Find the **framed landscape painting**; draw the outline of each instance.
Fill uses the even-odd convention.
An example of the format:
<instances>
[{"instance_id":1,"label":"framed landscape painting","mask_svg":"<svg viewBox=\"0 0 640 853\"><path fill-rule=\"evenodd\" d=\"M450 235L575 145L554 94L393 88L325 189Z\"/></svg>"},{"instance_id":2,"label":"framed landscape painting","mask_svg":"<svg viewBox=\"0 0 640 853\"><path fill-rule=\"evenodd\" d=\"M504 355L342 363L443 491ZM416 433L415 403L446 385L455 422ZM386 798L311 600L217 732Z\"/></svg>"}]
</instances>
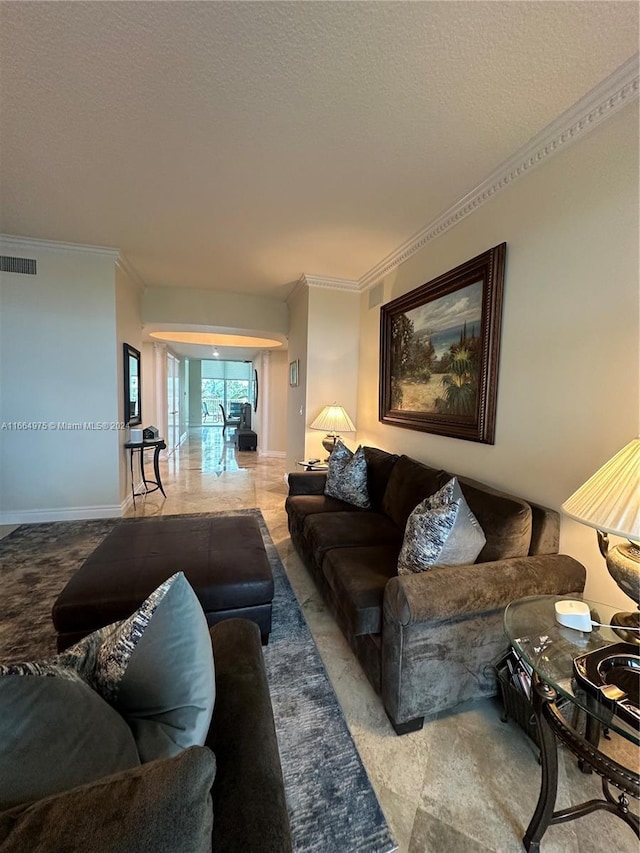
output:
<instances>
[{"instance_id":1,"label":"framed landscape painting","mask_svg":"<svg viewBox=\"0 0 640 853\"><path fill-rule=\"evenodd\" d=\"M381 338L379 404L379 420L392 425L490 444L494 443L500 337L506 244L503 243L412 291L381 307Z\"/></svg>"}]
</instances>

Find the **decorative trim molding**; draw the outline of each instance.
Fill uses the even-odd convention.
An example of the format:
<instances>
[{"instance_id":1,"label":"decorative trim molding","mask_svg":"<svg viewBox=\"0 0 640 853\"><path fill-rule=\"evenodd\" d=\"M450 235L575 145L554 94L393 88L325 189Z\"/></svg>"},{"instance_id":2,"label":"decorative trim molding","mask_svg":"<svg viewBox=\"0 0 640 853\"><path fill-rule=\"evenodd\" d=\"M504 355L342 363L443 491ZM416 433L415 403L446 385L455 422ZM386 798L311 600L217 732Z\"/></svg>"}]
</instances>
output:
<instances>
[{"instance_id":1,"label":"decorative trim molding","mask_svg":"<svg viewBox=\"0 0 640 853\"><path fill-rule=\"evenodd\" d=\"M120 269L130 280L141 293L146 289L146 284L124 254L120 253L116 261L116 267Z\"/></svg>"},{"instance_id":2,"label":"decorative trim molding","mask_svg":"<svg viewBox=\"0 0 640 853\"><path fill-rule=\"evenodd\" d=\"M68 252L66 251L73 251L110 257L117 261L119 254L119 250L115 248L89 245L58 242L4 234L0 234L0 242L9 244L25 249L29 249L33 251L40 250Z\"/></svg>"},{"instance_id":3,"label":"decorative trim molding","mask_svg":"<svg viewBox=\"0 0 640 853\"><path fill-rule=\"evenodd\" d=\"M44 522L83 520L118 517L122 517L123 505L103 505L105 506L81 507L72 507L64 509L36 510L25 510L0 513L0 524L28 524Z\"/></svg>"},{"instance_id":4,"label":"decorative trim molding","mask_svg":"<svg viewBox=\"0 0 640 853\"><path fill-rule=\"evenodd\" d=\"M318 288L333 289L358 293L360 292L360 288L359 281L346 279L327 277L313 276L305 274L301 278L301 282L311 288L313 287Z\"/></svg>"},{"instance_id":5,"label":"decorative trim molding","mask_svg":"<svg viewBox=\"0 0 640 853\"><path fill-rule=\"evenodd\" d=\"M362 289L358 280L336 278L324 276L315 276L302 274L291 290L286 299L287 304L291 304L303 288L321 288L338 290L356 293L360 293Z\"/></svg>"},{"instance_id":6,"label":"decorative trim molding","mask_svg":"<svg viewBox=\"0 0 640 853\"><path fill-rule=\"evenodd\" d=\"M638 98L640 85L639 64L639 54L635 55L546 127L493 171L486 179L451 206L440 216L410 238L361 277L359 281L359 292L365 291L431 241L453 227L500 191L553 155L577 140Z\"/></svg>"}]
</instances>

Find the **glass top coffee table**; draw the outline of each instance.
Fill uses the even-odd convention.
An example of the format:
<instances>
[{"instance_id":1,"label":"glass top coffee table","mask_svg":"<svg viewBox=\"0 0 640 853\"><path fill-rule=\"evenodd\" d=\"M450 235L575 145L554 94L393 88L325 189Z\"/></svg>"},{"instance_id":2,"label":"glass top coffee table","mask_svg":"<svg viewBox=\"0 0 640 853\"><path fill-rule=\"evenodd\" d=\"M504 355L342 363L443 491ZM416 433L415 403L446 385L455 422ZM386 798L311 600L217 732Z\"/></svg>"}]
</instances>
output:
<instances>
[{"instance_id":1,"label":"glass top coffee table","mask_svg":"<svg viewBox=\"0 0 640 853\"><path fill-rule=\"evenodd\" d=\"M623 641L611 628L594 626L590 633L562 626L555 619L555 603L563 599L576 600L575 596L533 596L510 603L504 613L505 632L517 654L532 670L532 701L540 743L542 770L541 790L537 806L523 840L526 849L535 853L548 826L574 819L600 808L617 814L640 836L639 818L628 810L628 796L640 799L640 784L637 760L633 769L624 767L598 750L601 726L614 731L636 746L640 745L640 732L632 704L623 709L625 701L614 687L599 688L590 684L590 679L577 677L573 662L577 658L591 663L596 655L604 657ZM593 770L602 776L603 798L555 812L558 773L556 737L563 742L579 760L581 767ZM570 706L586 713L586 730L584 736L577 731L558 708L557 701L568 700ZM590 609L592 621L608 625L619 608L583 599ZM621 791L617 799L610 791L609 783ZM622 644L627 649L638 651L638 647Z\"/></svg>"}]
</instances>

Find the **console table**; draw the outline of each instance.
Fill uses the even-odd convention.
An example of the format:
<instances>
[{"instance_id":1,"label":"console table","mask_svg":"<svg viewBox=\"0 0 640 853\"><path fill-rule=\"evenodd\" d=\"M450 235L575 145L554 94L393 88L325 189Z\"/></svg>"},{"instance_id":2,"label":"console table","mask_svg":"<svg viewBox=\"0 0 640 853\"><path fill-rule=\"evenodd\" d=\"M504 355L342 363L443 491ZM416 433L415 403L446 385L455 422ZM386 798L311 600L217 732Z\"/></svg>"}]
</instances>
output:
<instances>
[{"instance_id":1,"label":"console table","mask_svg":"<svg viewBox=\"0 0 640 853\"><path fill-rule=\"evenodd\" d=\"M548 826L572 820L600 809L614 813L624 820L638 836L640 831L638 818L629 809L629 796L640 799L640 781L637 770L624 767L598 750L601 726L614 731L636 746L640 746L640 730L617 715L614 704L595 699L574 676L573 661L579 656L620 642L620 638L609 627L596 627L589 633L565 627L556 622L554 604L560 600L579 596L532 596L510 603L504 613L505 632L516 653L532 670L532 702L540 744L542 770L540 795L535 811L523 839L524 847L533 853L539 853L541 840ZM558 778L557 738L578 758L580 767L586 772L595 771L602 779L603 799L591 801L555 812ZM568 699L571 706L586 713L586 736L576 731L555 704L558 699ZM592 620L608 625L617 608L583 599L589 605ZM616 798L609 789L611 783L621 792Z\"/></svg>"},{"instance_id":2,"label":"console table","mask_svg":"<svg viewBox=\"0 0 640 853\"><path fill-rule=\"evenodd\" d=\"M161 450L166 449L166 442L162 439L144 440L141 442L128 442L123 446L129 451L130 459L130 467L132 494L134 506L136 497L144 496L153 491L160 490L163 496L167 498L162 485L159 469L159 454ZM153 464L155 480L147 479L144 466L144 450L154 448ZM143 484L143 491L135 492L134 467L134 455L139 452L139 464L140 472Z\"/></svg>"}]
</instances>

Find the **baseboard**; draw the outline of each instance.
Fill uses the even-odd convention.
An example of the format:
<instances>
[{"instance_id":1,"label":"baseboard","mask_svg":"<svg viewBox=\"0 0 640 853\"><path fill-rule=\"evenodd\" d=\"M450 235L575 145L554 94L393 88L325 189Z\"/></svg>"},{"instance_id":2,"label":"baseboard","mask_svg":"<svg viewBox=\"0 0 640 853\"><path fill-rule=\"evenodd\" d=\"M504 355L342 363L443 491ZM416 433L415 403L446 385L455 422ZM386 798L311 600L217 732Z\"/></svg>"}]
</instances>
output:
<instances>
[{"instance_id":1,"label":"baseboard","mask_svg":"<svg viewBox=\"0 0 640 853\"><path fill-rule=\"evenodd\" d=\"M275 458L286 458L286 451L264 450L260 450L259 448L258 452L260 456L270 457Z\"/></svg>"},{"instance_id":2,"label":"baseboard","mask_svg":"<svg viewBox=\"0 0 640 853\"><path fill-rule=\"evenodd\" d=\"M82 520L87 520L105 518L122 517L122 505L102 505L104 506L80 507L72 507L61 509L24 510L0 513L0 525L41 523L48 522Z\"/></svg>"}]
</instances>

